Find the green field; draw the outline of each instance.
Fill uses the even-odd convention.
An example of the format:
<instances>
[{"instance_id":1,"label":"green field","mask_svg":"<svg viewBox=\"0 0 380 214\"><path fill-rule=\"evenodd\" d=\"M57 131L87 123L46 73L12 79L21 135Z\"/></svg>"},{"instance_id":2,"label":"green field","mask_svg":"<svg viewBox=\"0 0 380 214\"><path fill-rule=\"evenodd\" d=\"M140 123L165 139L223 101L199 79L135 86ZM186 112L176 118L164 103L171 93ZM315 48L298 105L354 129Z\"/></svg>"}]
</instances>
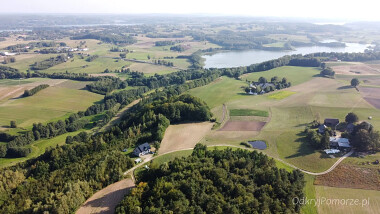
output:
<instances>
[{"instance_id":1,"label":"green field","mask_svg":"<svg viewBox=\"0 0 380 214\"><path fill-rule=\"evenodd\" d=\"M272 93L268 95L268 98L272 99L279 100L286 98L296 93L297 92L287 91L279 91L281 92Z\"/></svg>"},{"instance_id":2,"label":"green field","mask_svg":"<svg viewBox=\"0 0 380 214\"><path fill-rule=\"evenodd\" d=\"M230 116L253 116L268 117L269 115L270 114L266 111L259 110L247 109L231 109L230 112Z\"/></svg>"},{"instance_id":3,"label":"green field","mask_svg":"<svg viewBox=\"0 0 380 214\"><path fill-rule=\"evenodd\" d=\"M333 204L332 202L328 206L327 201L319 206L317 206L319 213L349 214L359 214L372 213L374 214L379 212L380 208L380 191L370 190L355 189L345 188L338 188L322 186L315 186L316 192L316 198L337 199L349 199L358 200L358 205L352 204L353 205L347 204L343 201L339 204ZM365 203L368 201L370 203Z\"/></svg>"},{"instance_id":4,"label":"green field","mask_svg":"<svg viewBox=\"0 0 380 214\"><path fill-rule=\"evenodd\" d=\"M225 104L231 111L229 115L240 120L250 119L248 113L243 113L241 109L252 109L266 112L270 112L270 120L260 132L254 136L244 133L228 133L215 131L206 136L207 145L230 143L237 146L241 142L254 138L257 139L264 139L268 144L268 149L264 152L272 156L280 158L303 169L315 172L323 171L329 168L336 160L324 155L305 142L301 134L307 124L316 119L322 121L326 117L337 118L343 121L345 116L349 112L353 112L359 115L359 119L366 119L369 115L373 118L371 122L375 127L380 127L380 111L376 110L366 102L356 90L344 87L347 83L338 79L331 79L316 77L320 70L312 68L296 67L285 66L267 71L247 74L242 76L243 81L225 77L219 79L208 85L190 90L190 94L197 96L204 100L210 107L219 121L223 118L222 104ZM246 85L245 80L256 81L262 76L268 79L274 76L278 76L279 78L286 77L289 82L292 82L292 87L282 91L271 93L261 96L249 96L244 93L242 87Z\"/></svg>"},{"instance_id":5,"label":"green field","mask_svg":"<svg viewBox=\"0 0 380 214\"><path fill-rule=\"evenodd\" d=\"M11 120L15 120L19 127L24 128L30 127L33 123L44 122L59 118L65 117L72 113L87 109L89 106L103 98L103 96L83 90L60 87L49 87L30 97L16 99L7 101L0 106L0 126L8 126Z\"/></svg>"},{"instance_id":6,"label":"green field","mask_svg":"<svg viewBox=\"0 0 380 214\"><path fill-rule=\"evenodd\" d=\"M73 136L85 130L77 130L79 131L64 134L50 139L45 139L34 142L30 145L27 146L31 148L32 148L32 152L26 157L20 158L0 158L0 168L1 168L17 164L18 163L37 157L44 153L47 148L50 147L54 147L57 145L61 145L65 144L66 137L69 136Z\"/></svg>"}]
</instances>

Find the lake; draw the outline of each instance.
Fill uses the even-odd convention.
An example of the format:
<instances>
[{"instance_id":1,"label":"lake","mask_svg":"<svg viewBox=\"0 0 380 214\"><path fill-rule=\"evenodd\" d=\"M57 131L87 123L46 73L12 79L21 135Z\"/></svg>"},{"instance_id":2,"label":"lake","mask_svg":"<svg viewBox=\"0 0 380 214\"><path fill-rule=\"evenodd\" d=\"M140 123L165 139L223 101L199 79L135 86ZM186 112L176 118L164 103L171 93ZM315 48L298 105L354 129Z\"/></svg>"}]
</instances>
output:
<instances>
[{"instance_id":1,"label":"lake","mask_svg":"<svg viewBox=\"0 0 380 214\"><path fill-rule=\"evenodd\" d=\"M369 46L368 44L350 43L346 43L346 47L330 47L318 46L300 47L295 50L287 51L276 51L258 50L256 49L252 50L234 51L230 51L217 53L210 55L204 55L203 58L205 58L205 64L204 68L223 68L232 67L247 66L252 64L259 63L270 60L279 58L286 55L301 54L307 54L319 52L347 52L351 53L356 52L363 52ZM324 40L330 42L334 40Z\"/></svg>"}]
</instances>

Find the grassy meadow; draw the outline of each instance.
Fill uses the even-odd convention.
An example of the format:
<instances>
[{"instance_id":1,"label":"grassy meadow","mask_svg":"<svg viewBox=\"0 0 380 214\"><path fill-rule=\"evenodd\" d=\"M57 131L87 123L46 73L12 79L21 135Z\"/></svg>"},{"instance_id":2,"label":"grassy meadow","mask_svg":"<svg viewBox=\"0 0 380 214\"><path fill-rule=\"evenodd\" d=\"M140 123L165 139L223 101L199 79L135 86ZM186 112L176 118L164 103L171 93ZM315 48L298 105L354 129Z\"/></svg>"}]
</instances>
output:
<instances>
[{"instance_id":1,"label":"grassy meadow","mask_svg":"<svg viewBox=\"0 0 380 214\"><path fill-rule=\"evenodd\" d=\"M346 87L346 82L339 79L329 79L318 77L319 69L310 68L285 66L267 71L247 74L243 75L241 80L223 77L206 86L190 90L190 94L197 96L204 100L210 107L217 117L223 117L221 105L225 104L233 113L235 109L241 109L265 111L269 112L270 121L266 125L259 133L242 133L244 132L229 133L221 131L213 131L205 137L208 145L225 143L229 140L231 144L239 145L241 141L245 141L253 138L267 140L268 148L264 152L274 157L278 157L303 169L315 172L323 171L329 168L336 160L326 156L315 150L303 139L302 132L306 125L316 119L322 121L328 117L338 118L344 120L345 115L350 112L356 112L362 120L370 116L374 117L371 122L375 127L380 127L380 112L368 104L355 89ZM245 80L256 81L262 76L268 79L274 76L281 78L286 77L288 81L292 83L292 87L262 95L254 96L246 95L243 90L242 86L246 86Z\"/></svg>"},{"instance_id":2,"label":"grassy meadow","mask_svg":"<svg viewBox=\"0 0 380 214\"><path fill-rule=\"evenodd\" d=\"M33 123L46 122L67 116L72 113L84 110L95 102L102 100L103 96L83 90L56 86L52 87L49 87L32 96L28 97L8 100L8 101L0 105L0 126L8 126L11 120L15 120L19 128L27 128L31 127Z\"/></svg>"}]
</instances>

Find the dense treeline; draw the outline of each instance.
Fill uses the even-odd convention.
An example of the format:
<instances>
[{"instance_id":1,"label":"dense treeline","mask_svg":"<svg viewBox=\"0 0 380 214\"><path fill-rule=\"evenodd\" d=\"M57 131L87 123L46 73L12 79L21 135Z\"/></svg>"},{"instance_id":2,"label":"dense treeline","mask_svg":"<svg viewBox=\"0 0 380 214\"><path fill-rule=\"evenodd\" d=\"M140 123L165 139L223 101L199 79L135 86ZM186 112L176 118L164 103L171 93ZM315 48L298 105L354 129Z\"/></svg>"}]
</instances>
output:
<instances>
[{"instance_id":1,"label":"dense treeline","mask_svg":"<svg viewBox=\"0 0 380 214\"><path fill-rule=\"evenodd\" d=\"M142 76L139 78L127 79L128 85L135 86L146 86L152 89L176 84L184 84L184 83L189 80L193 80L208 77L216 74L216 75L220 76L221 72L217 70L187 70L183 71L179 71L177 72L164 75L159 75L157 74L153 76L148 77L144 76Z\"/></svg>"},{"instance_id":2,"label":"dense treeline","mask_svg":"<svg viewBox=\"0 0 380 214\"><path fill-rule=\"evenodd\" d=\"M17 69L5 66L0 65L0 79L8 79L25 78L26 76L26 74L21 72Z\"/></svg>"},{"instance_id":3,"label":"dense treeline","mask_svg":"<svg viewBox=\"0 0 380 214\"><path fill-rule=\"evenodd\" d=\"M73 40L92 39L100 40L101 41L107 43L111 43L117 45L127 45L135 43L137 41L134 37L121 34L109 33L105 31L101 32L95 32L82 35L74 36L70 38Z\"/></svg>"},{"instance_id":4,"label":"dense treeline","mask_svg":"<svg viewBox=\"0 0 380 214\"><path fill-rule=\"evenodd\" d=\"M173 64L175 63L164 60L162 60L158 59L160 60L156 60L152 61L155 62L153 63L159 65L170 66L171 67L175 65Z\"/></svg>"},{"instance_id":5,"label":"dense treeline","mask_svg":"<svg viewBox=\"0 0 380 214\"><path fill-rule=\"evenodd\" d=\"M66 46L66 43L63 42L57 43L53 41L48 42L43 41L45 42L32 42L25 44L19 44L13 45L6 47L6 49L12 52L27 52L32 49L37 48L42 48L51 47L62 46L60 47Z\"/></svg>"},{"instance_id":6,"label":"dense treeline","mask_svg":"<svg viewBox=\"0 0 380 214\"><path fill-rule=\"evenodd\" d=\"M103 77L97 81L90 84L86 85L87 90L91 91L92 92L102 94L104 95L116 89L122 89L126 88L127 84L127 82L123 81L118 78L110 77Z\"/></svg>"},{"instance_id":7,"label":"dense treeline","mask_svg":"<svg viewBox=\"0 0 380 214\"><path fill-rule=\"evenodd\" d=\"M307 57L317 57L332 58L336 58L337 60L346 61L355 61L359 62L375 60L380 60L380 52L368 51L367 51L363 53L343 53L331 52L327 53L327 52L318 53L308 54L304 56Z\"/></svg>"},{"instance_id":8,"label":"dense treeline","mask_svg":"<svg viewBox=\"0 0 380 214\"><path fill-rule=\"evenodd\" d=\"M29 90L25 90L23 96L24 97L32 96L38 92L50 86L47 84L40 84L42 85L37 86L34 88Z\"/></svg>"},{"instance_id":9,"label":"dense treeline","mask_svg":"<svg viewBox=\"0 0 380 214\"><path fill-rule=\"evenodd\" d=\"M301 205L293 202L293 198L303 198L304 176L299 170L291 172L276 167L274 160L261 153L239 149L234 152L230 149L209 151L206 146L197 143L191 156L176 159L170 162L159 165L152 164L149 171L142 172L138 180L139 185L126 196L116 209L116 213L189 213L300 213Z\"/></svg>"},{"instance_id":10,"label":"dense treeline","mask_svg":"<svg viewBox=\"0 0 380 214\"><path fill-rule=\"evenodd\" d=\"M319 59L317 58L311 58L301 57L299 58L295 58L290 60L288 64L288 65L293 66L313 67L320 67L321 65L321 63Z\"/></svg>"},{"instance_id":11,"label":"dense treeline","mask_svg":"<svg viewBox=\"0 0 380 214\"><path fill-rule=\"evenodd\" d=\"M31 69L34 70L42 70L47 69L56 65L59 64L63 63L67 61L67 56L63 55L59 55L59 56L49 58L49 59L44 60L40 62L35 62L35 63L31 65Z\"/></svg>"},{"instance_id":12,"label":"dense treeline","mask_svg":"<svg viewBox=\"0 0 380 214\"><path fill-rule=\"evenodd\" d=\"M207 35L206 38L209 41L213 43L221 46L225 49L233 50L254 49L267 49L262 45L277 42L276 40L265 37L266 33L261 31L236 32L228 30L220 30L217 34L213 35ZM277 48L277 50L279 49L281 48Z\"/></svg>"},{"instance_id":13,"label":"dense treeline","mask_svg":"<svg viewBox=\"0 0 380 214\"><path fill-rule=\"evenodd\" d=\"M32 74L32 77L38 77L56 79L67 79L79 81L96 81L101 79L104 77L99 77L91 76L87 73L71 73L67 72L63 73L51 73L53 74L47 73L42 73L37 71Z\"/></svg>"}]
</instances>

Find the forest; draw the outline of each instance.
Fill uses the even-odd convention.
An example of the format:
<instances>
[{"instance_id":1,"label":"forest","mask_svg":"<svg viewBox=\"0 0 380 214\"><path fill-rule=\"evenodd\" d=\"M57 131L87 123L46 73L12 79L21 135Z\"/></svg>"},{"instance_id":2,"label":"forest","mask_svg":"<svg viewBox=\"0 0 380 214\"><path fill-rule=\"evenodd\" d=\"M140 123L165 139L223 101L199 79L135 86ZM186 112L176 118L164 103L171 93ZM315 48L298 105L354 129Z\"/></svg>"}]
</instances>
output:
<instances>
[{"instance_id":1,"label":"forest","mask_svg":"<svg viewBox=\"0 0 380 214\"><path fill-rule=\"evenodd\" d=\"M116 208L116 213L122 214L147 213L239 213L300 213L300 205L292 203L292 198L303 198L304 176L298 169L291 172L276 167L274 160L261 153L239 149L234 151L230 149L222 150L208 150L205 145L197 144L190 157L177 158L173 161L159 165L151 164L150 170L145 170L138 176L137 187L131 191Z\"/></svg>"},{"instance_id":2,"label":"forest","mask_svg":"<svg viewBox=\"0 0 380 214\"><path fill-rule=\"evenodd\" d=\"M197 119L202 120L207 120L212 116L205 104L197 98L188 95L170 96L168 91L169 99L161 99L167 92L162 91L154 93L126 116L119 125L106 132L91 136L84 131L72 138L68 138L66 145L48 149L43 155L12 167L7 168L0 173L0 186L4 187L0 191L0 197L5 200L0 205L0 213L26 213L35 212L40 213L47 211L54 213L72 213L90 196L96 191L122 178L122 172L133 166L133 162L119 151L126 147L133 146L140 142L146 142L147 139L161 140L166 128L170 123L169 119L175 122ZM34 124L31 138L38 133L41 138L51 134L50 129L56 134L61 134L53 130L59 131L64 129L55 129L58 125L64 127L67 122L60 121L55 124L50 124L46 127L41 124ZM68 120L78 120L79 116L72 115ZM190 112L201 116L197 118L191 117ZM174 114L167 111L167 106L175 112Z\"/></svg>"},{"instance_id":3,"label":"forest","mask_svg":"<svg viewBox=\"0 0 380 214\"><path fill-rule=\"evenodd\" d=\"M134 37L121 34L116 34L110 33L106 31L102 31L100 32L95 32L86 34L78 35L71 37L72 40L94 39L96 39L106 43L110 43L116 45L126 45L135 43L137 41Z\"/></svg>"}]
</instances>

